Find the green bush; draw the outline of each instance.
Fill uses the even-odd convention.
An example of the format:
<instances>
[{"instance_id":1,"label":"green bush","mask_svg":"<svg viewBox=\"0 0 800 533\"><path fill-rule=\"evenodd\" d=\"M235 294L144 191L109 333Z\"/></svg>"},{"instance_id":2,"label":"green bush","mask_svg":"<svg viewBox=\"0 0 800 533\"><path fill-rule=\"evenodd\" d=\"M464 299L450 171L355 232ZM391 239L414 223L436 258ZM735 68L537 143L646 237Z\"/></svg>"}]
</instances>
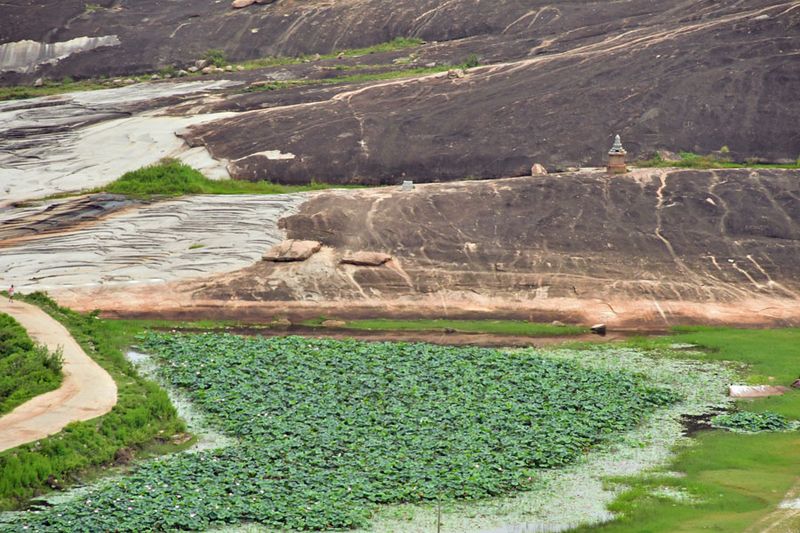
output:
<instances>
[{"instance_id":1,"label":"green bush","mask_svg":"<svg viewBox=\"0 0 800 533\"><path fill-rule=\"evenodd\" d=\"M219 67L224 67L227 63L227 59L224 51L220 49L210 49L206 51L203 57L206 60L212 65Z\"/></svg>"},{"instance_id":2,"label":"green bush","mask_svg":"<svg viewBox=\"0 0 800 533\"><path fill-rule=\"evenodd\" d=\"M717 416L712 419L712 425L722 428L729 429L735 431L750 432L773 431L783 431L791 428L790 422L783 416L779 414L767 411L763 412L756 412L744 411L726 415L721 415Z\"/></svg>"},{"instance_id":3,"label":"green bush","mask_svg":"<svg viewBox=\"0 0 800 533\"><path fill-rule=\"evenodd\" d=\"M7 413L17 406L38 395L58 388L62 380L60 354L48 352L46 348L34 344L23 327L9 315L0 313L0 414Z\"/></svg>"},{"instance_id":4,"label":"green bush","mask_svg":"<svg viewBox=\"0 0 800 533\"><path fill-rule=\"evenodd\" d=\"M479 57L475 54L470 54L464 62L463 65L464 68L467 69L476 67L480 65Z\"/></svg>"}]
</instances>

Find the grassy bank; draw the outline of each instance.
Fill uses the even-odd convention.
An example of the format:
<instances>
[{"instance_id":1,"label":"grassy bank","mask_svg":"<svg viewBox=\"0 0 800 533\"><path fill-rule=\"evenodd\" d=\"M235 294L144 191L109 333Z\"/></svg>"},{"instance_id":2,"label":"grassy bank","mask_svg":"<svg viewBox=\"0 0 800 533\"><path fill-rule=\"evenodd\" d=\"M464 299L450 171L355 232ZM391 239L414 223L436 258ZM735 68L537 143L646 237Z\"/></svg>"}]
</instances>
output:
<instances>
[{"instance_id":1,"label":"grassy bank","mask_svg":"<svg viewBox=\"0 0 800 533\"><path fill-rule=\"evenodd\" d=\"M645 532L707 531L736 532L752 527L775 509L786 493L800 478L800 436L797 432L779 433L739 434L718 430L701 433L693 446L679 450L677 457L663 470L683 473L686 477L667 477L656 474L640 478L617 480L629 487L614 503L612 510L621 515L618 520L597 528L583 528L578 531ZM800 374L800 329L766 330L748 330L697 328L684 328L679 335L661 339L644 339L634 342L639 347L662 348L675 342L696 344L705 350L699 355L687 351L686 356L700 359L734 361L747 365L745 380L750 382L788 385ZM737 402L739 410L779 412L792 419L800 418L800 392L792 391L782 396ZM663 486L690 497L683 501L659 495ZM796 531L800 525L798 521L775 531Z\"/></svg>"},{"instance_id":2,"label":"grassy bank","mask_svg":"<svg viewBox=\"0 0 800 533\"><path fill-rule=\"evenodd\" d=\"M47 491L52 487L68 485L102 466L113 464L118 451L124 448L133 453L149 444L168 443L171 437L185 430L165 392L155 384L140 377L125 359L121 350L129 343L136 329L130 326L126 329L109 327L109 323L92 315L82 315L61 307L40 292L22 298L39 306L64 325L88 354L112 375L118 387L118 404L106 415L89 421L70 424L61 432L45 439L0 453L0 511L16 508L32 497Z\"/></svg>"},{"instance_id":3,"label":"grassy bank","mask_svg":"<svg viewBox=\"0 0 800 533\"><path fill-rule=\"evenodd\" d=\"M125 195L138 198L149 198L155 196L172 197L190 194L280 194L324 189L331 188L331 185L313 182L309 185L295 186L284 186L265 181L253 182L229 179L225 180L211 180L189 165L173 159L165 159L157 163L126 173L116 180L91 192L105 192Z\"/></svg>"},{"instance_id":4,"label":"grassy bank","mask_svg":"<svg viewBox=\"0 0 800 533\"><path fill-rule=\"evenodd\" d=\"M471 333L482 333L502 335L537 336L549 336L578 335L588 333L588 328L570 325L560 326L549 324L510 320L448 320L442 319L418 320L371 319L348 321L344 323L343 328L362 330L393 331L428 331L443 332L447 331ZM314 326L320 326L326 318L321 318L304 322L303 325Z\"/></svg>"},{"instance_id":5,"label":"grassy bank","mask_svg":"<svg viewBox=\"0 0 800 533\"><path fill-rule=\"evenodd\" d=\"M714 154L702 155L690 152L680 152L678 160L668 160L663 158L658 154L649 159L637 161L632 164L639 167L668 168L676 167L681 168L703 169L726 168L787 169L800 169L800 157L795 163L783 164L761 163L757 161L748 161L740 162L734 161L722 154Z\"/></svg>"},{"instance_id":6,"label":"grassy bank","mask_svg":"<svg viewBox=\"0 0 800 533\"><path fill-rule=\"evenodd\" d=\"M0 415L9 412L22 403L38 395L58 388L62 380L60 355L56 353L49 353L47 349L34 343L20 324L9 315L0 313Z\"/></svg>"}]
</instances>

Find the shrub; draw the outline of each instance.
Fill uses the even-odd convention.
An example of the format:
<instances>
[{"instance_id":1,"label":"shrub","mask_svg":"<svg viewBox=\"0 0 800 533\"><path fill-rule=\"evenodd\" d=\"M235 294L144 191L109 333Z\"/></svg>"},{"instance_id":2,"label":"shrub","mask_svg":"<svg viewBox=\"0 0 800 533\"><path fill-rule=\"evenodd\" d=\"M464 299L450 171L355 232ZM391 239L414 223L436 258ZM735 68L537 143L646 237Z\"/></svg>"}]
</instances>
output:
<instances>
[{"instance_id":1,"label":"shrub","mask_svg":"<svg viewBox=\"0 0 800 533\"><path fill-rule=\"evenodd\" d=\"M716 427L727 429L734 431L749 432L774 431L783 431L791 428L790 422L783 416L779 414L766 411L764 412L755 412L744 411L726 415L721 415L717 416L712 419L712 425Z\"/></svg>"},{"instance_id":2,"label":"shrub","mask_svg":"<svg viewBox=\"0 0 800 533\"><path fill-rule=\"evenodd\" d=\"M211 64L218 67L222 67L226 65L227 59L224 51L220 49L208 49L204 55L204 59L205 59Z\"/></svg>"}]
</instances>

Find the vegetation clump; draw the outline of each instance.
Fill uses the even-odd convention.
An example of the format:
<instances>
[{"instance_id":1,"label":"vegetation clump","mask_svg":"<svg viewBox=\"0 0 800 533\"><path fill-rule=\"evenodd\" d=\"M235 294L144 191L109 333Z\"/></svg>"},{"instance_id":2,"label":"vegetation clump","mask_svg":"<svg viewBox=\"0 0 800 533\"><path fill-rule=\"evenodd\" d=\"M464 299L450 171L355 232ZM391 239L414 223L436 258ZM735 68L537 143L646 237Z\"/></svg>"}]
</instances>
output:
<instances>
[{"instance_id":1,"label":"vegetation clump","mask_svg":"<svg viewBox=\"0 0 800 533\"><path fill-rule=\"evenodd\" d=\"M225 180L211 180L192 167L175 159L164 159L159 162L124 174L116 180L93 192L105 192L141 198L148 198L152 196L164 196L171 197L192 194L278 194L329 188L329 185L313 182L309 185L301 186L284 186L265 181L253 182L229 179Z\"/></svg>"},{"instance_id":2,"label":"vegetation clump","mask_svg":"<svg viewBox=\"0 0 800 533\"><path fill-rule=\"evenodd\" d=\"M443 347L421 344L320 340L291 337L265 339L216 334L172 335L147 333L140 346L161 360L163 377L182 390L208 414L209 422L240 442L233 447L176 456L144 464L129 476L92 492L80 500L19 518L19 523L34 531L198 529L249 521L280 530L323 530L364 526L378 504L479 498L527 490L537 477L537 469L558 467L574 462L593 445L638 424L648 412L677 400L670 390L650 385L642 378L626 372L591 370L574 363L543 358L533 352L507 353L491 349Z\"/></svg>"},{"instance_id":3,"label":"vegetation clump","mask_svg":"<svg viewBox=\"0 0 800 533\"><path fill-rule=\"evenodd\" d=\"M743 411L725 415L718 415L712 419L712 425L734 431L748 432L751 433L765 431L784 431L791 428L790 422L782 415L768 411L760 412Z\"/></svg>"},{"instance_id":4,"label":"vegetation clump","mask_svg":"<svg viewBox=\"0 0 800 533\"><path fill-rule=\"evenodd\" d=\"M49 352L46 348L34 344L23 327L9 315L0 313L0 414L7 413L17 406L38 395L58 388L62 380L61 367L62 363L60 354Z\"/></svg>"},{"instance_id":5,"label":"vegetation clump","mask_svg":"<svg viewBox=\"0 0 800 533\"><path fill-rule=\"evenodd\" d=\"M641 167L646 167L665 168L669 167L703 169L726 168L778 168L791 169L800 168L800 157L795 163L782 164L760 163L756 160L750 160L742 162L733 161L727 156L730 152L727 146L723 146L718 155L714 154L702 155L690 152L679 152L677 160L663 158L661 154L657 153L649 159L637 161L635 165Z\"/></svg>"}]
</instances>

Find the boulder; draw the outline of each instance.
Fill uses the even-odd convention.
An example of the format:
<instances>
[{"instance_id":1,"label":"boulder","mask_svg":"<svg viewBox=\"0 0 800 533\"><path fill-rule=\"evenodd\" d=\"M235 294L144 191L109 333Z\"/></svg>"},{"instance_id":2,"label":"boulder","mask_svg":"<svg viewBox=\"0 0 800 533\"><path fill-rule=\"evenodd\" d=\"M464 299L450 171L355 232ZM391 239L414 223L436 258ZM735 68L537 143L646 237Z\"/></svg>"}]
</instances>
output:
<instances>
[{"instance_id":1,"label":"boulder","mask_svg":"<svg viewBox=\"0 0 800 533\"><path fill-rule=\"evenodd\" d=\"M234 0L232 3L232 8L237 9L243 8L251 5L255 3L255 0Z\"/></svg>"},{"instance_id":2,"label":"boulder","mask_svg":"<svg viewBox=\"0 0 800 533\"><path fill-rule=\"evenodd\" d=\"M461 78L465 77L465 71L462 69L452 69L447 72L447 77L451 79Z\"/></svg>"},{"instance_id":3,"label":"boulder","mask_svg":"<svg viewBox=\"0 0 800 533\"><path fill-rule=\"evenodd\" d=\"M380 252L358 251L359 252L347 253L340 261L341 264L350 264L358 266L380 266L391 260L392 256L388 254Z\"/></svg>"},{"instance_id":4,"label":"boulder","mask_svg":"<svg viewBox=\"0 0 800 533\"><path fill-rule=\"evenodd\" d=\"M177 72L177 76L180 77L184 77L188 76L189 72L186 70L180 70Z\"/></svg>"},{"instance_id":5,"label":"boulder","mask_svg":"<svg viewBox=\"0 0 800 533\"><path fill-rule=\"evenodd\" d=\"M545 175L549 174L548 173L545 167L539 163L535 163L531 168L531 176Z\"/></svg>"},{"instance_id":6,"label":"boulder","mask_svg":"<svg viewBox=\"0 0 800 533\"><path fill-rule=\"evenodd\" d=\"M208 66L209 66L209 61L204 59L200 59L195 61L195 66L197 70L200 70Z\"/></svg>"},{"instance_id":7,"label":"boulder","mask_svg":"<svg viewBox=\"0 0 800 533\"><path fill-rule=\"evenodd\" d=\"M321 249L322 243L315 241L297 240L291 239L282 242L272 247L263 257L264 261L277 262L290 262L303 261L309 258Z\"/></svg>"},{"instance_id":8,"label":"boulder","mask_svg":"<svg viewBox=\"0 0 800 533\"><path fill-rule=\"evenodd\" d=\"M293 323L289 319L285 318L280 319L276 319L269 323L271 328L283 329L291 327Z\"/></svg>"},{"instance_id":9,"label":"boulder","mask_svg":"<svg viewBox=\"0 0 800 533\"><path fill-rule=\"evenodd\" d=\"M733 398L757 398L782 395L790 390L788 387L781 386L761 385L729 385L729 396Z\"/></svg>"},{"instance_id":10,"label":"boulder","mask_svg":"<svg viewBox=\"0 0 800 533\"><path fill-rule=\"evenodd\" d=\"M324 327L331 328L341 328L346 326L346 322L345 321L337 320L324 320L321 325Z\"/></svg>"},{"instance_id":11,"label":"boulder","mask_svg":"<svg viewBox=\"0 0 800 533\"><path fill-rule=\"evenodd\" d=\"M200 69L198 67L194 66L189 66L187 70L188 72L193 73L198 72Z\"/></svg>"},{"instance_id":12,"label":"boulder","mask_svg":"<svg viewBox=\"0 0 800 533\"><path fill-rule=\"evenodd\" d=\"M605 324L595 324L597 325L593 325L590 329L591 332L598 335L603 336L607 333L607 328Z\"/></svg>"},{"instance_id":13,"label":"boulder","mask_svg":"<svg viewBox=\"0 0 800 533\"><path fill-rule=\"evenodd\" d=\"M42 77L36 79L33 85L35 87L41 87L44 85L44 81Z\"/></svg>"},{"instance_id":14,"label":"boulder","mask_svg":"<svg viewBox=\"0 0 800 533\"><path fill-rule=\"evenodd\" d=\"M216 67L210 66L206 66L201 69L201 72L204 74L209 74L213 72L215 68Z\"/></svg>"}]
</instances>

